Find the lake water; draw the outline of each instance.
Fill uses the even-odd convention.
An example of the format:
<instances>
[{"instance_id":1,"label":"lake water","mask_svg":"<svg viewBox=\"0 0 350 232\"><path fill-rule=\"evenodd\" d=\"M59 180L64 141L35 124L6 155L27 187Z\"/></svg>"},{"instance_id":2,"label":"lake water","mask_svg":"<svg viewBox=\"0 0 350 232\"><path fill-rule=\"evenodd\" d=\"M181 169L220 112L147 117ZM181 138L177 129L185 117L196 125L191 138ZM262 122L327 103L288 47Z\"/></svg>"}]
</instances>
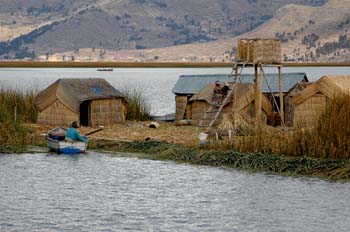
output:
<instances>
[{"instance_id":1,"label":"lake water","mask_svg":"<svg viewBox=\"0 0 350 232\"><path fill-rule=\"evenodd\" d=\"M10 69L0 68L0 86L23 89L29 89L42 90L55 81L60 78L104 78L117 88L122 89L126 88L131 89L135 88L143 92L144 97L151 107L151 113L155 115L162 115L175 112L175 98L171 91L177 80L180 75L201 74L229 74L232 70L229 68L115 68L113 72L99 72L94 68L36 68L26 69L20 68ZM282 72L305 72L311 81L316 80L322 76L327 74L336 75L350 75L350 67L303 67L301 68L283 68ZM253 73L253 68L246 68L243 73ZM276 72L276 69L268 68L264 72Z\"/></svg>"},{"instance_id":2,"label":"lake water","mask_svg":"<svg viewBox=\"0 0 350 232\"><path fill-rule=\"evenodd\" d=\"M331 231L344 232L350 230L350 183L334 183L318 179L294 178L263 174L255 174L220 168L187 165L125 157L115 155L90 152L86 155L63 156L39 154L11 155L0 155L0 231L117 231L235 231L239 232L270 231L280 231L327 232Z\"/></svg>"}]
</instances>

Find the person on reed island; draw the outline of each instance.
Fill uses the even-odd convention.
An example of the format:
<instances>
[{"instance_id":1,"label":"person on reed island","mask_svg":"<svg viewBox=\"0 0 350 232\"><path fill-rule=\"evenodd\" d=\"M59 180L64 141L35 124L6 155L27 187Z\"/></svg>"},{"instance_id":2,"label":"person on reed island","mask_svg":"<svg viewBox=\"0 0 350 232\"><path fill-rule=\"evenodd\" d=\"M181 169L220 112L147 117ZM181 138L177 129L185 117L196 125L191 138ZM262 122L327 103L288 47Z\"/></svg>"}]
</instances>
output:
<instances>
[{"instance_id":1,"label":"person on reed island","mask_svg":"<svg viewBox=\"0 0 350 232\"><path fill-rule=\"evenodd\" d=\"M229 90L230 89L229 84L228 82L225 82L224 86L222 88L222 97L223 99L226 98L227 95Z\"/></svg>"},{"instance_id":2,"label":"person on reed island","mask_svg":"<svg viewBox=\"0 0 350 232\"><path fill-rule=\"evenodd\" d=\"M221 104L222 102L222 89L221 84L219 80L218 80L215 82L215 86L213 91L214 95L213 98L213 102L217 104Z\"/></svg>"},{"instance_id":3,"label":"person on reed island","mask_svg":"<svg viewBox=\"0 0 350 232\"><path fill-rule=\"evenodd\" d=\"M71 127L67 130L66 135L66 139L68 140L79 141L86 142L89 140L85 137L80 135L77 129L78 128L79 128L78 122L76 121L75 121L71 123Z\"/></svg>"}]
</instances>

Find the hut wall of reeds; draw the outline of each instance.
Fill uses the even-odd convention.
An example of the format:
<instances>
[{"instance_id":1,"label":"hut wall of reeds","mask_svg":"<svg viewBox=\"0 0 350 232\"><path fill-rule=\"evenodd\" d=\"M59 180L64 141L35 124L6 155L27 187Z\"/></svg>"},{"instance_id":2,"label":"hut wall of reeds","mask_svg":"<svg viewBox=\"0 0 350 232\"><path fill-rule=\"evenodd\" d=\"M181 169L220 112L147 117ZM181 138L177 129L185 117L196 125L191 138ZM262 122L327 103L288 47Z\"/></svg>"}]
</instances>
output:
<instances>
[{"instance_id":1,"label":"hut wall of reeds","mask_svg":"<svg viewBox=\"0 0 350 232\"><path fill-rule=\"evenodd\" d=\"M102 99L92 100L90 103L90 123L92 127L96 127L102 125L111 125L125 122L125 106L123 100L124 102L124 100L120 98L118 99Z\"/></svg>"},{"instance_id":2,"label":"hut wall of reeds","mask_svg":"<svg viewBox=\"0 0 350 232\"><path fill-rule=\"evenodd\" d=\"M180 95L175 97L176 105L175 120L178 121L182 120L184 118L188 104L187 105L189 98L188 100L188 96Z\"/></svg>"},{"instance_id":3,"label":"hut wall of reeds","mask_svg":"<svg viewBox=\"0 0 350 232\"><path fill-rule=\"evenodd\" d=\"M36 97L35 104L39 111L37 123L42 124L67 126L73 121L79 121L81 125L88 126L112 125L113 124L125 122L125 106L126 102L124 96L106 81L104 79L94 78L87 79L60 79L41 92Z\"/></svg>"},{"instance_id":4,"label":"hut wall of reeds","mask_svg":"<svg viewBox=\"0 0 350 232\"><path fill-rule=\"evenodd\" d=\"M263 39L259 38L249 39L242 39L244 38L238 40L238 44L236 56L236 61L240 61L248 63L260 64L281 64L281 44L280 40L276 39Z\"/></svg>"},{"instance_id":5,"label":"hut wall of reeds","mask_svg":"<svg viewBox=\"0 0 350 232\"><path fill-rule=\"evenodd\" d=\"M71 124L71 122L75 121L79 121L79 117L77 113L74 112L58 100L55 100L50 106L44 109L38 114L38 118L37 121L39 124L52 125L62 125L67 126Z\"/></svg>"},{"instance_id":6,"label":"hut wall of reeds","mask_svg":"<svg viewBox=\"0 0 350 232\"><path fill-rule=\"evenodd\" d=\"M307 127L315 124L319 116L323 111L325 107L327 101L327 97L325 95L321 94L316 94L304 101L302 104L295 106L294 113L294 125L298 126L299 127Z\"/></svg>"},{"instance_id":7,"label":"hut wall of reeds","mask_svg":"<svg viewBox=\"0 0 350 232\"><path fill-rule=\"evenodd\" d=\"M350 95L350 76L324 76L306 88L298 94L293 98L294 110L294 125L301 127L307 127L315 125L319 116L325 108L327 103L336 97L343 95Z\"/></svg>"},{"instance_id":8,"label":"hut wall of reeds","mask_svg":"<svg viewBox=\"0 0 350 232\"><path fill-rule=\"evenodd\" d=\"M284 104L285 113L284 111L285 121L285 125L288 126L293 126L294 122L294 111L293 98L311 84L310 82L298 82L294 87L289 90L285 96L284 100L285 106Z\"/></svg>"}]
</instances>

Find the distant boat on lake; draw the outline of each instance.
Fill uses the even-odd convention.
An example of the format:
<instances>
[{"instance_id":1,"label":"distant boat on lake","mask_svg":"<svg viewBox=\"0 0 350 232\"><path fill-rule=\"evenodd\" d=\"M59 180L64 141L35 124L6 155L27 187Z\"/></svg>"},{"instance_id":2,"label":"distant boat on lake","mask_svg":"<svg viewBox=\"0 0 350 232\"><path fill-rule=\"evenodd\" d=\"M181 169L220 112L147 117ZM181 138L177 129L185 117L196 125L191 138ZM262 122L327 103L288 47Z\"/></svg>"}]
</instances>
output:
<instances>
[{"instance_id":1,"label":"distant boat on lake","mask_svg":"<svg viewBox=\"0 0 350 232\"><path fill-rule=\"evenodd\" d=\"M113 68L100 68L98 69L96 70L98 71L113 71Z\"/></svg>"}]
</instances>

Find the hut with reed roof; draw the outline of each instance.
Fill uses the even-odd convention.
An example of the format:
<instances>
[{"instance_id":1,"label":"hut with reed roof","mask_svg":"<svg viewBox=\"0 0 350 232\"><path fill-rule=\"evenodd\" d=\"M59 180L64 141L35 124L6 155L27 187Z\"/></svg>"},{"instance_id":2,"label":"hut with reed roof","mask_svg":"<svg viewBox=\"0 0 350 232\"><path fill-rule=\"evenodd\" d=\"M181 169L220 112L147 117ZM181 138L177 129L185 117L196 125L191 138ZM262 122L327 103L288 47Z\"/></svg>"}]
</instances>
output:
<instances>
[{"instance_id":1,"label":"hut with reed roof","mask_svg":"<svg viewBox=\"0 0 350 232\"><path fill-rule=\"evenodd\" d=\"M238 90L237 95L237 102L234 104L233 99L229 100L223 109L222 113L220 117L216 122L216 124L219 124L225 114L232 114L233 108L235 105L235 112L239 114L248 120L253 119L254 115L254 105L255 89L253 84L245 83L240 83L236 85ZM203 88L192 97L189 100L189 108L191 108L191 115L188 116L192 118L191 125L197 125L201 119L203 115L208 109L211 105L215 105L215 102L213 102L213 90L215 85L214 83L210 83ZM262 101L262 106L263 112L262 117L262 121L267 122L267 118L272 112L272 107L270 102L267 97L263 96Z\"/></svg>"},{"instance_id":2,"label":"hut with reed roof","mask_svg":"<svg viewBox=\"0 0 350 232\"><path fill-rule=\"evenodd\" d=\"M110 125L125 122L125 107L126 101L124 95L109 84L106 80L99 78L91 78L87 79L59 79L37 95L35 100L35 104L39 112L38 115L38 124L57 125L68 125L73 121L79 121L81 125L94 127L99 126Z\"/></svg>"},{"instance_id":3,"label":"hut with reed roof","mask_svg":"<svg viewBox=\"0 0 350 232\"><path fill-rule=\"evenodd\" d=\"M294 126L306 127L315 125L319 116L325 108L327 103L331 101L336 97L343 95L350 95L350 76L332 76L328 75L321 78L307 87L293 98L294 112Z\"/></svg>"}]
</instances>

